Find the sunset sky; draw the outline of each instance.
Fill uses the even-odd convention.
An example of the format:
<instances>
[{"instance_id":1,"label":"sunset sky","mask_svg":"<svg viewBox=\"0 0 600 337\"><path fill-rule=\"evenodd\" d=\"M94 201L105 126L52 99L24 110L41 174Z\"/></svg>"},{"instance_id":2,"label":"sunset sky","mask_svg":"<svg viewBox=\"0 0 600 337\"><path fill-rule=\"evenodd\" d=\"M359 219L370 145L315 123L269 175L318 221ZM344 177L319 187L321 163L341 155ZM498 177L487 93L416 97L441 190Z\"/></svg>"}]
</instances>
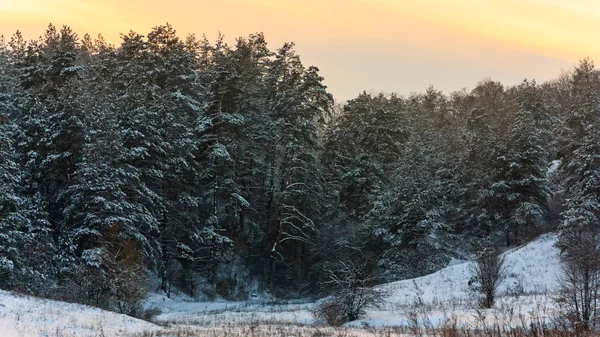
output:
<instances>
[{"instance_id":1,"label":"sunset sky","mask_svg":"<svg viewBox=\"0 0 600 337\"><path fill-rule=\"evenodd\" d=\"M18 28L29 39L43 34L48 23L70 26L82 36L85 32L95 36L100 32L112 43L119 43L119 34L131 30L144 34L154 26L170 22L183 38L187 33L206 34L212 41L220 30L230 42L236 37L263 31L270 46L274 50L287 40L295 42L304 64L318 66L331 92L340 100L352 98L363 90L407 93L423 91L431 84L445 92L472 87L485 76L512 85L527 77L543 81L557 76L562 69L568 69L583 57L600 57L600 2L592 0L258 0L250 1L230 0L0 0L0 33L10 37Z\"/></svg>"}]
</instances>

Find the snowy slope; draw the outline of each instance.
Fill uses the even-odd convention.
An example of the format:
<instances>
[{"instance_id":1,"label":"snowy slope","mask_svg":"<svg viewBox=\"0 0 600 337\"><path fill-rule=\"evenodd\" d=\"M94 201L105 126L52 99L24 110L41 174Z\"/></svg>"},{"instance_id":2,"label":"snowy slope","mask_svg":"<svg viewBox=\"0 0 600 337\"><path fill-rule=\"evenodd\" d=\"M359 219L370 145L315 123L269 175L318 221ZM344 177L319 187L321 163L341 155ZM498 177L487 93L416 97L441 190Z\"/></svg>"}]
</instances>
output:
<instances>
[{"instance_id":1,"label":"snowy slope","mask_svg":"<svg viewBox=\"0 0 600 337\"><path fill-rule=\"evenodd\" d=\"M135 333L156 331L160 328L153 324L124 315L118 314L87 306L18 295L0 290L0 336L5 337L38 336L63 336L92 337L101 336L112 337L132 335Z\"/></svg>"},{"instance_id":2,"label":"snowy slope","mask_svg":"<svg viewBox=\"0 0 600 337\"><path fill-rule=\"evenodd\" d=\"M479 310L477 296L469 289L468 282L472 274L473 263L465 262L451 265L435 273L423 277L380 285L389 294L385 306L376 310L370 310L364 319L346 324L351 327L372 326L410 326L415 319L421 324L436 327L452 320L461 326L474 328L499 322L515 326L534 321L548 321L552 313L554 303L553 298L560 271L558 251L554 246L557 239L555 234L545 234L529 244L504 252L508 275L499 288L500 295L493 309ZM315 304L301 301L291 302L263 301L231 302L194 302L184 296L171 299L155 294L149 298L147 306L160 308L162 312L155 320L166 328L126 316L86 306L41 299L0 291L0 337L25 336L140 336L147 333L158 332L174 336L184 335L192 331L197 335L226 336L234 330L251 326L269 330L276 327L297 328L309 335L314 319L311 312Z\"/></svg>"},{"instance_id":3,"label":"snowy slope","mask_svg":"<svg viewBox=\"0 0 600 337\"><path fill-rule=\"evenodd\" d=\"M557 239L555 234L544 234L534 241L524 246L507 251L503 254L508 277L502 282L499 288L499 293L506 293L521 285L525 293L541 293L553 290L559 273L559 262L558 249L554 247ZM473 262L465 262L446 267L435 273L414 279L395 282L382 286L393 293L389 300L392 303L402 303L411 300L415 294L415 284L423 293L422 297L424 301L449 301L455 299L466 298L472 295L467 284L472 275Z\"/></svg>"},{"instance_id":4,"label":"snowy slope","mask_svg":"<svg viewBox=\"0 0 600 337\"><path fill-rule=\"evenodd\" d=\"M406 325L410 312L416 312L436 325L450 318L456 318L465 324L472 324L474 315L478 314L477 294L469 289L468 282L472 275L473 262L465 262L449 266L435 273L414 279L399 281L380 286L390 294L385 307L380 310L369 311L367 318L350 324L355 325L367 324L376 326L385 325ZM500 320L500 316L505 314L503 310L510 310L513 316L533 315L541 312L546 316L552 309L552 297L557 285L557 280L560 274L559 251L554 245L557 240L556 234L545 234L526 245L509 250L503 254L508 277L503 280L498 289L499 295L496 306L487 313L488 318ZM524 317L511 317L516 320ZM501 318L506 322L506 317Z\"/></svg>"},{"instance_id":5,"label":"snowy slope","mask_svg":"<svg viewBox=\"0 0 600 337\"><path fill-rule=\"evenodd\" d=\"M472 275L473 262L464 262L451 265L435 273L419 278L395 282L379 286L389 294L384 308L368 311L367 317L361 320L349 323L348 326L404 326L409 324L409 314L416 312L422 321L426 321L435 326L439 325L450 319L455 319L463 325L475 325L474 318L481 312L479 308L477 294L469 289L468 282ZM503 254L508 275L501 283L496 307L485 312L487 323L499 321L506 323L522 324L523 320L547 319L553 307L553 294L560 271L558 249L554 247L557 239L556 234L545 234L528 244L508 251ZM171 299L158 295L153 295L149 301L150 305L160 307L163 313L157 317L157 322L175 324L189 324L205 326L252 324L315 324L311 313L314 303L308 303L230 302L191 302L187 299Z\"/></svg>"}]
</instances>

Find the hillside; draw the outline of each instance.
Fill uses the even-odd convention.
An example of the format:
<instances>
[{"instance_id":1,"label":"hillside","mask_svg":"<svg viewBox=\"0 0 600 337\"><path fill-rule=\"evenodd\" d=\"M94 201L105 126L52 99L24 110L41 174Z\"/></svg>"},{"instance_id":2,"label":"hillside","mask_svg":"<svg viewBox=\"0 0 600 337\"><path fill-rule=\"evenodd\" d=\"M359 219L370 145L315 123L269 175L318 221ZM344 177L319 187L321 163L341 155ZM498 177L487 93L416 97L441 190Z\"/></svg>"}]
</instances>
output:
<instances>
[{"instance_id":1,"label":"hillside","mask_svg":"<svg viewBox=\"0 0 600 337\"><path fill-rule=\"evenodd\" d=\"M145 331L156 331L160 329L153 324L127 316L83 305L36 298L17 294L0 290L0 337L46 336L75 336L79 337L114 336L126 336Z\"/></svg>"},{"instance_id":2,"label":"hillside","mask_svg":"<svg viewBox=\"0 0 600 337\"><path fill-rule=\"evenodd\" d=\"M428 319L434 326L453 319L464 325L473 325L478 323L475 318L480 310L477 304L476 294L469 289L468 282L472 275L473 262L464 262L449 266L429 275L419 278L395 282L381 286L390 293L386 306L383 310L374 310L369 312L366 318L351 324L356 325L368 324L377 326L386 325L409 325L408 317L411 312L417 313L422 323ZM558 278L560 274L559 251L554 245L557 239L556 234L545 234L526 245L504 252L506 271L506 277L499 286L497 306L486 313L489 323L496 319L504 324L521 323L520 318L532 319L532 315L546 319L552 307L552 296L556 289ZM506 317L507 313L513 316Z\"/></svg>"},{"instance_id":3,"label":"hillside","mask_svg":"<svg viewBox=\"0 0 600 337\"><path fill-rule=\"evenodd\" d=\"M461 326L474 328L482 325L496 323L520 325L525 321L550 320L553 308L552 300L559 272L558 250L555 246L556 234L545 234L529 244L504 252L508 275L500 287L500 295L494 309L479 310L475 296L468 286L472 266L471 262L456 263L437 272L423 277L381 285L389 294L385 306L377 310L370 310L364 319L349 323L347 327L411 326L411 318L417 318L421 325L439 327L454 321ZM314 303L298 301L193 302L181 296L172 300L158 294L151 295L147 305L159 307L163 312L155 320L162 326L169 325L168 329L143 321L91 307L23 296L0 290L0 335L9 337L16 336L54 336L62 333L66 336L96 336L101 333L105 336L125 336L139 334L143 332L194 331L200 333L217 329L224 333L235 327L259 326L266 330L280 326L295 327L302 331L310 331L315 323L311 313Z\"/></svg>"}]
</instances>

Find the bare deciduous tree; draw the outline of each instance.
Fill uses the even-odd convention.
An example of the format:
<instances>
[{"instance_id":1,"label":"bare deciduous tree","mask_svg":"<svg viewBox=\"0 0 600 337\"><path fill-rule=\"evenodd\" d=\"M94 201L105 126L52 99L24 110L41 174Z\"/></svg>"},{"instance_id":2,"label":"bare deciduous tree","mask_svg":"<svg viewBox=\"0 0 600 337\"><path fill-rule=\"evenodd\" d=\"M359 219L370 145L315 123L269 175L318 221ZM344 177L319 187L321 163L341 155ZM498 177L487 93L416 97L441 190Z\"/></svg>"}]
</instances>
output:
<instances>
[{"instance_id":1,"label":"bare deciduous tree","mask_svg":"<svg viewBox=\"0 0 600 337\"><path fill-rule=\"evenodd\" d=\"M575 330L584 331L597 327L600 310L599 296L600 280L600 232L593 228L587 228L562 232L560 243L563 273L559 280L560 288L560 295L558 299L559 306L562 316Z\"/></svg>"},{"instance_id":2,"label":"bare deciduous tree","mask_svg":"<svg viewBox=\"0 0 600 337\"><path fill-rule=\"evenodd\" d=\"M470 284L473 288L484 296L482 307L489 308L493 307L496 291L500 283L505 276L506 272L504 264L504 259L499 252L491 243L486 242L478 252L473 270L474 274L470 282Z\"/></svg>"},{"instance_id":3,"label":"bare deciduous tree","mask_svg":"<svg viewBox=\"0 0 600 337\"><path fill-rule=\"evenodd\" d=\"M317 317L325 320L331 325L340 325L346 322L357 320L364 315L364 309L371 307L380 307L384 302L386 294L384 290L372 286L375 280L370 274L367 267L367 263L359 264L340 262L338 270L328 270L329 279L326 283L334 289L336 293L332 300L325 302L318 306L315 313Z\"/></svg>"}]
</instances>

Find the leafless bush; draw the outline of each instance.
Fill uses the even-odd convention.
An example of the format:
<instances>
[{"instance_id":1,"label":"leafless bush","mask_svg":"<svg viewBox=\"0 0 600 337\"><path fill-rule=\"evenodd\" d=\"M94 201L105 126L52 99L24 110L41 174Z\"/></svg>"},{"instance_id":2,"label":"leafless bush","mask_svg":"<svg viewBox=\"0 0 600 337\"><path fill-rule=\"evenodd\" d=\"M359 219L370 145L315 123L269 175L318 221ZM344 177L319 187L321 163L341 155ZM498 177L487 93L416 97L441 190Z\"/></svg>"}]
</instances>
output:
<instances>
[{"instance_id":1,"label":"leafless bush","mask_svg":"<svg viewBox=\"0 0 600 337\"><path fill-rule=\"evenodd\" d=\"M144 273L143 259L135 241L118 237L118 228L107 231L106 239L98 242L98 247L84 251L82 260L84 261L61 275L61 280L50 293L50 297L60 300L91 305L148 320L154 315L156 310L144 308L143 303L149 293L149 277Z\"/></svg>"},{"instance_id":2,"label":"leafless bush","mask_svg":"<svg viewBox=\"0 0 600 337\"><path fill-rule=\"evenodd\" d=\"M365 309L372 307L379 307L384 303L385 293L382 289L378 288L372 287L374 281L367 269L367 263L356 265L351 262L346 263L340 262L338 270L328 270L329 278L326 284L332 287L336 293L334 297L318 306L315 311L315 316L319 319L325 320L329 324L335 326L361 318L364 314Z\"/></svg>"},{"instance_id":3,"label":"leafless bush","mask_svg":"<svg viewBox=\"0 0 600 337\"><path fill-rule=\"evenodd\" d=\"M595 229L581 229L563 233L560 242L562 253L561 257L563 273L559 280L560 288L558 303L562 320L570 325L577 331L587 331L597 327L600 312L599 308L600 268L600 233Z\"/></svg>"},{"instance_id":4,"label":"leafless bush","mask_svg":"<svg viewBox=\"0 0 600 337\"><path fill-rule=\"evenodd\" d=\"M485 308L489 308L493 307L496 291L500 283L506 277L506 269L504 265L504 259L493 245L489 243L485 243L479 251L477 255L473 271L474 274L470 282L471 287L473 288L484 296L484 298L481 304Z\"/></svg>"},{"instance_id":5,"label":"leafless bush","mask_svg":"<svg viewBox=\"0 0 600 337\"><path fill-rule=\"evenodd\" d=\"M323 322L329 325L334 326L340 326L346 322L345 318L342 312L339 307L339 305L333 297L332 299L324 301L324 302L316 306L312 312L314 317L317 322Z\"/></svg>"}]
</instances>

